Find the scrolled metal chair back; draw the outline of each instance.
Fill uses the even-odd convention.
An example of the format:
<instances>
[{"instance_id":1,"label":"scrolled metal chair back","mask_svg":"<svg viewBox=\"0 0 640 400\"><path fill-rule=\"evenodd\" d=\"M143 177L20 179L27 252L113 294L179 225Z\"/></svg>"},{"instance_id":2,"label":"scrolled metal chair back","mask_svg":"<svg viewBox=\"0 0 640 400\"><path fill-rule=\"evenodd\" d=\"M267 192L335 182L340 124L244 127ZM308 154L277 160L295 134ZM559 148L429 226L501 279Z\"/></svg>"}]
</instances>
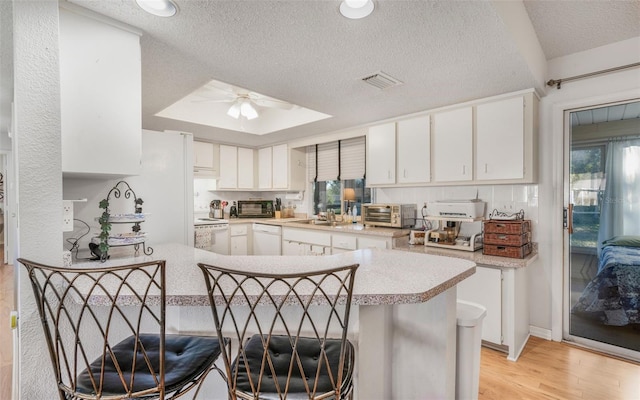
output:
<instances>
[{"instance_id":1,"label":"scrolled metal chair back","mask_svg":"<svg viewBox=\"0 0 640 400\"><path fill-rule=\"evenodd\" d=\"M354 359L354 350L347 338L350 310L355 274L358 264L310 272L280 274L276 273L255 273L199 263L206 282L218 339L229 338L232 344L223 353L230 399L286 398L307 399L340 399L351 396Z\"/></svg>"},{"instance_id":2,"label":"scrolled metal chair back","mask_svg":"<svg viewBox=\"0 0 640 400\"><path fill-rule=\"evenodd\" d=\"M164 358L165 338L165 261L158 261L119 267L80 269L52 267L22 259L17 260L27 268L53 366L61 399L104 399L152 397L164 398L165 362ZM123 394L105 393L105 375L112 380L109 384L113 387L115 375ZM114 347L126 338L131 338L127 348L132 352L124 356L114 354ZM152 348L140 338L145 334L157 335ZM145 372L147 380L151 377L152 383L142 381L140 370ZM152 352L157 355L155 361L149 356ZM101 365L95 365L95 359L100 360Z\"/></svg>"}]
</instances>

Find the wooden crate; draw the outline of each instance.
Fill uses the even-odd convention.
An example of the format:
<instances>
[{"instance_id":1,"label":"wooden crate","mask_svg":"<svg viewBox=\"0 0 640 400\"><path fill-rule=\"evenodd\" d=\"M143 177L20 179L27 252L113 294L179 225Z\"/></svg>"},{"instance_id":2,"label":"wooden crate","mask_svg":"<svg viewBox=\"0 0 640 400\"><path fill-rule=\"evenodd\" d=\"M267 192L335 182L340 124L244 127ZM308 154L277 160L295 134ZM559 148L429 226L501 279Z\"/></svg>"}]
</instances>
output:
<instances>
[{"instance_id":1,"label":"wooden crate","mask_svg":"<svg viewBox=\"0 0 640 400\"><path fill-rule=\"evenodd\" d=\"M531 232L527 232L522 234L512 234L490 233L484 233L484 238L483 240L485 244L489 244L503 246L523 246L531 241Z\"/></svg>"},{"instance_id":2,"label":"wooden crate","mask_svg":"<svg viewBox=\"0 0 640 400\"><path fill-rule=\"evenodd\" d=\"M532 249L532 244L530 242L522 246L506 246L498 245L484 244L483 249L483 254L497 256L522 259L531 253Z\"/></svg>"},{"instance_id":3,"label":"wooden crate","mask_svg":"<svg viewBox=\"0 0 640 400\"><path fill-rule=\"evenodd\" d=\"M484 222L484 231L486 235L486 233L509 234L522 234L527 232L531 232L531 220L507 221L489 220Z\"/></svg>"}]
</instances>

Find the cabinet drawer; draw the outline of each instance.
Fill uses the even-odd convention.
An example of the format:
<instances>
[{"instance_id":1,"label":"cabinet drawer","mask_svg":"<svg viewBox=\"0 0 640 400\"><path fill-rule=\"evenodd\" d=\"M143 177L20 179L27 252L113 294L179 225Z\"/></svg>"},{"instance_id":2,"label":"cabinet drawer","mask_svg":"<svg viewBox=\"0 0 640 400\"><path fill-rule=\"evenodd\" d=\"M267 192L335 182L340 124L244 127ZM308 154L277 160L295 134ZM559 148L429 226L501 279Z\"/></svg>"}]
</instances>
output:
<instances>
[{"instance_id":1,"label":"cabinet drawer","mask_svg":"<svg viewBox=\"0 0 640 400\"><path fill-rule=\"evenodd\" d=\"M524 220L520 221L484 221L484 232L487 233L512 234L522 234L531 231L531 220Z\"/></svg>"},{"instance_id":2,"label":"cabinet drawer","mask_svg":"<svg viewBox=\"0 0 640 400\"><path fill-rule=\"evenodd\" d=\"M332 247L341 249L350 250L356 250L356 240L357 240L355 236L337 235L332 235Z\"/></svg>"},{"instance_id":3,"label":"cabinet drawer","mask_svg":"<svg viewBox=\"0 0 640 400\"><path fill-rule=\"evenodd\" d=\"M489 233L484 233L484 244L496 245L517 246L523 246L531 241L531 232L527 232L522 234L511 234Z\"/></svg>"},{"instance_id":4,"label":"cabinet drawer","mask_svg":"<svg viewBox=\"0 0 640 400\"><path fill-rule=\"evenodd\" d=\"M248 231L248 227L247 223L242 225L230 225L230 235L233 236L238 236L247 235Z\"/></svg>"}]
</instances>

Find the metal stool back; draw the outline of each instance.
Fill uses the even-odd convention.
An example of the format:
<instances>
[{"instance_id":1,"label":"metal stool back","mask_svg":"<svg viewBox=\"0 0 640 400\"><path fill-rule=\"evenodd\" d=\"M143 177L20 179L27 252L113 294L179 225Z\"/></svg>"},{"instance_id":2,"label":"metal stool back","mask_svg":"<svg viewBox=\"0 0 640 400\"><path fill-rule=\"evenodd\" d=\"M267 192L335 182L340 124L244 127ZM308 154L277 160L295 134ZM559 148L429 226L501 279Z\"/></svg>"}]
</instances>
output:
<instances>
[{"instance_id":1,"label":"metal stool back","mask_svg":"<svg viewBox=\"0 0 640 400\"><path fill-rule=\"evenodd\" d=\"M350 308L357 264L318 271L285 274L255 273L224 268L200 263L205 278L219 341L229 337L232 345L223 352L230 399L341 399L351 397L353 388L352 379L355 355L353 346L347 339Z\"/></svg>"},{"instance_id":2,"label":"metal stool back","mask_svg":"<svg viewBox=\"0 0 640 400\"><path fill-rule=\"evenodd\" d=\"M212 368L221 351L218 340L214 337L165 334L165 260L124 266L81 269L52 267L20 258L18 261L26 267L30 278L55 374L60 399L99 399L178 398L193 388L198 388Z\"/></svg>"}]
</instances>

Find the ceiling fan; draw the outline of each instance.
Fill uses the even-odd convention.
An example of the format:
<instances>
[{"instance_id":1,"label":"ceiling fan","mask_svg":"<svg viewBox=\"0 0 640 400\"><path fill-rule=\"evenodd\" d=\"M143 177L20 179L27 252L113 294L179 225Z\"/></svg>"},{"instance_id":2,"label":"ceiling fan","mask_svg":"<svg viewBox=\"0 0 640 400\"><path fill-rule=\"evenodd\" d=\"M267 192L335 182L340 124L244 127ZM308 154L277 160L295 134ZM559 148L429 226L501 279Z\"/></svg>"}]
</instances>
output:
<instances>
[{"instance_id":1,"label":"ceiling fan","mask_svg":"<svg viewBox=\"0 0 640 400\"><path fill-rule=\"evenodd\" d=\"M203 91L199 95L205 99L201 100L196 100L193 102L205 102L232 103L226 114L238 120L243 115L248 121L258 117L258 112L254 106L287 110L293 109L293 104L241 88L215 81L212 81L203 87Z\"/></svg>"}]
</instances>

